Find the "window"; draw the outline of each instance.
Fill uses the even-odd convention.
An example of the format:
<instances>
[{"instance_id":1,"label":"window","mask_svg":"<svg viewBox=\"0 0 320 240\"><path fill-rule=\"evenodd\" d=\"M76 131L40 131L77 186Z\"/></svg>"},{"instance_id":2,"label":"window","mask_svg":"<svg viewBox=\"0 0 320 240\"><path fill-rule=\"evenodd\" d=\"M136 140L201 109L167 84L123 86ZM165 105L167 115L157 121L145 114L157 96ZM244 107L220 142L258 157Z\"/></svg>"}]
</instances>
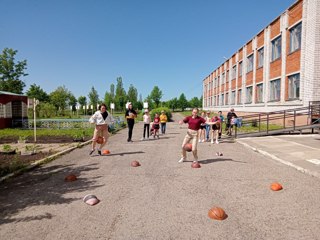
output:
<instances>
[{"instance_id":1,"label":"window","mask_svg":"<svg viewBox=\"0 0 320 240\"><path fill-rule=\"evenodd\" d=\"M217 85L218 86L220 86L220 76L218 76Z\"/></svg>"},{"instance_id":2,"label":"window","mask_svg":"<svg viewBox=\"0 0 320 240\"><path fill-rule=\"evenodd\" d=\"M221 97L221 104L219 105L223 106L224 104L224 94L222 94Z\"/></svg>"},{"instance_id":3,"label":"window","mask_svg":"<svg viewBox=\"0 0 320 240\"><path fill-rule=\"evenodd\" d=\"M251 54L251 55L247 57L247 73L253 71L253 54Z\"/></svg>"},{"instance_id":4,"label":"window","mask_svg":"<svg viewBox=\"0 0 320 240\"><path fill-rule=\"evenodd\" d=\"M272 46L271 61L274 61L280 58L281 56L281 36L279 36L279 37L272 41L271 44Z\"/></svg>"},{"instance_id":5,"label":"window","mask_svg":"<svg viewBox=\"0 0 320 240\"><path fill-rule=\"evenodd\" d=\"M262 84L257 84L256 89L256 98L257 96L256 101L258 103L262 103L263 101L263 84L261 83Z\"/></svg>"},{"instance_id":6,"label":"window","mask_svg":"<svg viewBox=\"0 0 320 240\"><path fill-rule=\"evenodd\" d=\"M263 67L264 61L264 48L262 48L258 50L258 68Z\"/></svg>"},{"instance_id":7,"label":"window","mask_svg":"<svg viewBox=\"0 0 320 240\"><path fill-rule=\"evenodd\" d=\"M237 65L233 66L232 71L232 77L230 78L234 79L236 78L236 76L237 66L235 66Z\"/></svg>"},{"instance_id":8,"label":"window","mask_svg":"<svg viewBox=\"0 0 320 240\"><path fill-rule=\"evenodd\" d=\"M288 77L288 94L289 99L298 99L300 95L300 74L295 74L293 75Z\"/></svg>"},{"instance_id":9,"label":"window","mask_svg":"<svg viewBox=\"0 0 320 240\"><path fill-rule=\"evenodd\" d=\"M301 34L302 24L300 23L294 27L290 29L290 53L291 53L301 48Z\"/></svg>"},{"instance_id":10,"label":"window","mask_svg":"<svg viewBox=\"0 0 320 240\"><path fill-rule=\"evenodd\" d=\"M233 105L235 104L236 93L237 92L233 91L231 93L231 103L230 101L231 105Z\"/></svg>"},{"instance_id":11,"label":"window","mask_svg":"<svg viewBox=\"0 0 320 240\"><path fill-rule=\"evenodd\" d=\"M226 77L226 82L230 81L229 80L229 70L227 70Z\"/></svg>"},{"instance_id":12,"label":"window","mask_svg":"<svg viewBox=\"0 0 320 240\"><path fill-rule=\"evenodd\" d=\"M242 76L242 62L243 61L239 62L239 76Z\"/></svg>"},{"instance_id":13,"label":"window","mask_svg":"<svg viewBox=\"0 0 320 240\"><path fill-rule=\"evenodd\" d=\"M252 91L253 93L252 89L253 90L252 86L248 87L246 89L246 103L252 103Z\"/></svg>"},{"instance_id":14,"label":"window","mask_svg":"<svg viewBox=\"0 0 320 240\"><path fill-rule=\"evenodd\" d=\"M275 80L271 81L270 82L270 101L279 101L280 99L281 86L280 85L280 79Z\"/></svg>"},{"instance_id":15,"label":"window","mask_svg":"<svg viewBox=\"0 0 320 240\"><path fill-rule=\"evenodd\" d=\"M215 78L214 81L215 82L214 85L216 88L218 86L217 82L217 78Z\"/></svg>"},{"instance_id":16,"label":"window","mask_svg":"<svg viewBox=\"0 0 320 240\"><path fill-rule=\"evenodd\" d=\"M225 103L227 106L229 103L229 93L226 93L225 96L226 96Z\"/></svg>"},{"instance_id":17,"label":"window","mask_svg":"<svg viewBox=\"0 0 320 240\"><path fill-rule=\"evenodd\" d=\"M224 84L225 82L225 73L222 74L221 84Z\"/></svg>"},{"instance_id":18,"label":"window","mask_svg":"<svg viewBox=\"0 0 320 240\"><path fill-rule=\"evenodd\" d=\"M240 88L238 91L238 104L241 104L242 102L242 91Z\"/></svg>"}]
</instances>

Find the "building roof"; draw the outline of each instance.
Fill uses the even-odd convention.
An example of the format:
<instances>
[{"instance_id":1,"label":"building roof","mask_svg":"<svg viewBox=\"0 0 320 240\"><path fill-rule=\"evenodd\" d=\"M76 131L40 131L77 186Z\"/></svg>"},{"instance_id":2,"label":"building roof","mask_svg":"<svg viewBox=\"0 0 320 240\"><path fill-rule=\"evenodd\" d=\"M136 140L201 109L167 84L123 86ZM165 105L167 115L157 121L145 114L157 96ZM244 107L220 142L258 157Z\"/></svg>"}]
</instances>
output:
<instances>
[{"instance_id":1,"label":"building roof","mask_svg":"<svg viewBox=\"0 0 320 240\"><path fill-rule=\"evenodd\" d=\"M23 94L19 94L5 91L0 91L0 95L9 95L22 96L27 96Z\"/></svg>"}]
</instances>

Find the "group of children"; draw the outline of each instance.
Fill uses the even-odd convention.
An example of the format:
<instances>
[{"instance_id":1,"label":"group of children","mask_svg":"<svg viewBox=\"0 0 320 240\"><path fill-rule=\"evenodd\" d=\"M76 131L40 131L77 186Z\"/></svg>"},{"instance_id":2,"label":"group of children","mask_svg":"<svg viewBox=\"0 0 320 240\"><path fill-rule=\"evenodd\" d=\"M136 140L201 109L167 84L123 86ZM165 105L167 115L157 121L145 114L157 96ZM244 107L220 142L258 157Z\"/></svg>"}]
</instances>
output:
<instances>
[{"instance_id":1,"label":"group of children","mask_svg":"<svg viewBox=\"0 0 320 240\"><path fill-rule=\"evenodd\" d=\"M198 133L199 143L202 142L209 142L210 140L210 131L211 133L211 141L212 145L214 143L219 144L219 139L221 139L222 131L222 127L224 120L224 116L223 116L221 111L218 112L218 116L215 116L211 117L210 115L210 111L206 111L208 112L203 112L201 113L201 117L205 119L207 123L201 125ZM209 121L212 124L208 124Z\"/></svg>"},{"instance_id":2,"label":"group of children","mask_svg":"<svg viewBox=\"0 0 320 240\"><path fill-rule=\"evenodd\" d=\"M161 133L164 134L165 134L166 128L167 116L164 111L161 111L161 113L160 117L158 113L155 113L155 115L153 121L152 120L149 111L146 109L143 116L144 127L143 130L143 138L141 139L142 141L147 140L148 140L150 136L153 136L153 138L158 138L159 140L160 130L160 126L161 128ZM151 128L150 130L150 126L151 124Z\"/></svg>"}]
</instances>

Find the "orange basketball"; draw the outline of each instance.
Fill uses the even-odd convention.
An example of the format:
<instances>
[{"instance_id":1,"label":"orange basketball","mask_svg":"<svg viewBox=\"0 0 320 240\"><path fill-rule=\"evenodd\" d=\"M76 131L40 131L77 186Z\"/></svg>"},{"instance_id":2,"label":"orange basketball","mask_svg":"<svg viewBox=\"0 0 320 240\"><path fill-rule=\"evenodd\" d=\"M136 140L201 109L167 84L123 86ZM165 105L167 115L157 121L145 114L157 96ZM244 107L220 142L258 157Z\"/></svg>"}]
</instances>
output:
<instances>
[{"instance_id":1,"label":"orange basketball","mask_svg":"<svg viewBox=\"0 0 320 240\"><path fill-rule=\"evenodd\" d=\"M190 143L186 143L183 148L184 148L185 151L190 152L192 151L192 144Z\"/></svg>"},{"instance_id":2,"label":"orange basketball","mask_svg":"<svg viewBox=\"0 0 320 240\"><path fill-rule=\"evenodd\" d=\"M222 208L218 207L214 207L209 210L208 215L211 219L219 220L223 220L227 218L227 216L225 212Z\"/></svg>"},{"instance_id":3,"label":"orange basketball","mask_svg":"<svg viewBox=\"0 0 320 240\"><path fill-rule=\"evenodd\" d=\"M141 165L140 164L138 161L135 160L131 162L131 166L133 167L137 167Z\"/></svg>"},{"instance_id":4,"label":"orange basketball","mask_svg":"<svg viewBox=\"0 0 320 240\"><path fill-rule=\"evenodd\" d=\"M283 188L281 184L277 182L273 182L275 183L272 183L270 187L272 189L270 190L277 191L284 189Z\"/></svg>"},{"instance_id":5,"label":"orange basketball","mask_svg":"<svg viewBox=\"0 0 320 240\"><path fill-rule=\"evenodd\" d=\"M77 177L73 174L71 174L65 177L65 181L68 182L76 181L77 179Z\"/></svg>"},{"instance_id":6,"label":"orange basketball","mask_svg":"<svg viewBox=\"0 0 320 240\"><path fill-rule=\"evenodd\" d=\"M192 168L201 168L201 165L197 162L193 162L191 165Z\"/></svg>"},{"instance_id":7,"label":"orange basketball","mask_svg":"<svg viewBox=\"0 0 320 240\"><path fill-rule=\"evenodd\" d=\"M103 150L102 154L103 153L105 155L110 154L110 151L108 150Z\"/></svg>"},{"instance_id":8,"label":"orange basketball","mask_svg":"<svg viewBox=\"0 0 320 240\"><path fill-rule=\"evenodd\" d=\"M99 136L98 137L96 141L98 144L102 144L104 139L103 137Z\"/></svg>"}]
</instances>

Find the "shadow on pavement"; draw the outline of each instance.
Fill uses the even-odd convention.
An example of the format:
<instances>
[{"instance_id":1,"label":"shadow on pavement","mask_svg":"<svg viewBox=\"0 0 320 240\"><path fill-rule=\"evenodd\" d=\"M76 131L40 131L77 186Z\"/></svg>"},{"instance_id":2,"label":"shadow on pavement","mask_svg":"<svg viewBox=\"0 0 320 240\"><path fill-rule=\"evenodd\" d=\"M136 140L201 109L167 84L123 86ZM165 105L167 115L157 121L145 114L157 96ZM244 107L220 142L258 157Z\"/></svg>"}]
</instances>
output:
<instances>
[{"instance_id":1,"label":"shadow on pavement","mask_svg":"<svg viewBox=\"0 0 320 240\"><path fill-rule=\"evenodd\" d=\"M105 184L97 184L100 177L90 178L91 179L81 177L81 173L98 169L97 164L91 164L89 165L76 167L75 165L71 164L69 165L58 165L50 167L36 169L33 171L25 173L13 179L9 179L5 184L0 184L0 190L1 194L0 199L0 224L7 224L17 222L27 222L44 219L50 219L54 217L54 215L47 213L36 214L32 216L26 216L21 218L10 217L17 213L33 206L67 204L81 199L77 198L63 196L66 194L83 192L83 196L87 192L103 186ZM65 177L71 173L76 175L79 178L73 182L65 182ZM25 191L31 184L33 188L33 192Z\"/></svg>"},{"instance_id":2,"label":"shadow on pavement","mask_svg":"<svg viewBox=\"0 0 320 240\"><path fill-rule=\"evenodd\" d=\"M216 162L225 161L229 161L243 163L247 163L242 161L238 161L228 158L215 158L217 159L213 159L199 160L200 165L201 164L208 164Z\"/></svg>"}]
</instances>

